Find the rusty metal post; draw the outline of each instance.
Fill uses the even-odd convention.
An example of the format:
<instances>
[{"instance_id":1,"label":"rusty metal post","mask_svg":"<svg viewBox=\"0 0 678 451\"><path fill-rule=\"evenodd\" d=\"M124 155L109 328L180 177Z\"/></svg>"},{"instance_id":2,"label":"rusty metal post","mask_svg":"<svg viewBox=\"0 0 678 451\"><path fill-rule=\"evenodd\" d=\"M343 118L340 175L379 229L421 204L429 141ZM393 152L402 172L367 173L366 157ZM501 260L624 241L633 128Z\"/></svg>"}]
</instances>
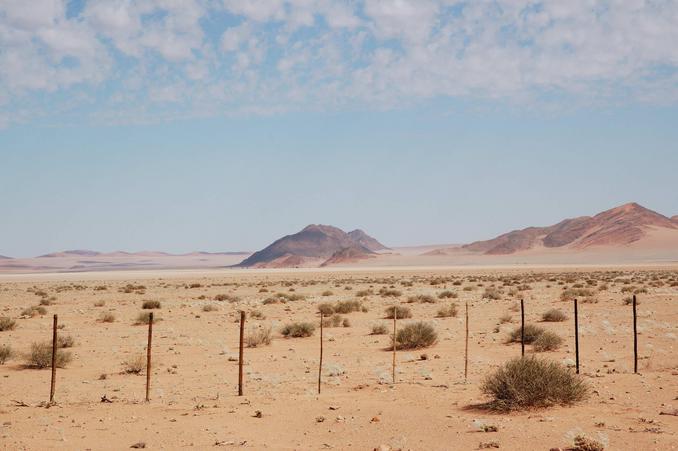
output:
<instances>
[{"instance_id":1,"label":"rusty metal post","mask_svg":"<svg viewBox=\"0 0 678 451\"><path fill-rule=\"evenodd\" d=\"M464 373L465 381L467 380L468 368L468 352L469 330L469 319L468 300L466 300L465 309L465 360Z\"/></svg>"},{"instance_id":2,"label":"rusty metal post","mask_svg":"<svg viewBox=\"0 0 678 451\"><path fill-rule=\"evenodd\" d=\"M238 390L238 396L243 396L243 368L244 346L244 336L245 316L246 316L244 311L240 311L240 323L239 346L239 367Z\"/></svg>"},{"instance_id":3,"label":"rusty metal post","mask_svg":"<svg viewBox=\"0 0 678 451\"><path fill-rule=\"evenodd\" d=\"M576 363L576 374L579 374L580 370L579 346L578 329L578 303L577 299L574 299L574 309L575 331L575 341Z\"/></svg>"},{"instance_id":4,"label":"rusty metal post","mask_svg":"<svg viewBox=\"0 0 678 451\"><path fill-rule=\"evenodd\" d=\"M56 374L57 347L57 328L58 318L55 313L53 316L53 338L52 343L51 378L50 393L50 397L49 404L53 404L55 392Z\"/></svg>"},{"instance_id":5,"label":"rusty metal post","mask_svg":"<svg viewBox=\"0 0 678 451\"><path fill-rule=\"evenodd\" d=\"M397 324L396 326L397 320L397 306L394 305L393 310L393 335L392 366L392 380L394 385L396 382L396 342Z\"/></svg>"},{"instance_id":6,"label":"rusty metal post","mask_svg":"<svg viewBox=\"0 0 678 451\"><path fill-rule=\"evenodd\" d=\"M521 299L521 357L524 357L525 351L524 335L525 323L524 305L524 301L525 300Z\"/></svg>"},{"instance_id":7,"label":"rusty metal post","mask_svg":"<svg viewBox=\"0 0 678 451\"><path fill-rule=\"evenodd\" d=\"M152 365L151 366L152 344L152 331L154 319L153 311L149 313L148 328L147 355L146 381L146 395L145 399L148 403L150 400L150 385Z\"/></svg>"},{"instance_id":8,"label":"rusty metal post","mask_svg":"<svg viewBox=\"0 0 678 451\"><path fill-rule=\"evenodd\" d=\"M318 394L322 393L321 392L321 377L322 373L323 355L323 315L321 311L320 313L320 357L319 361L318 382Z\"/></svg>"},{"instance_id":9,"label":"rusty metal post","mask_svg":"<svg viewBox=\"0 0 678 451\"><path fill-rule=\"evenodd\" d=\"M634 346L634 374L637 374L638 370L638 352L637 329L637 303L636 296L634 293L633 298L633 324Z\"/></svg>"}]
</instances>

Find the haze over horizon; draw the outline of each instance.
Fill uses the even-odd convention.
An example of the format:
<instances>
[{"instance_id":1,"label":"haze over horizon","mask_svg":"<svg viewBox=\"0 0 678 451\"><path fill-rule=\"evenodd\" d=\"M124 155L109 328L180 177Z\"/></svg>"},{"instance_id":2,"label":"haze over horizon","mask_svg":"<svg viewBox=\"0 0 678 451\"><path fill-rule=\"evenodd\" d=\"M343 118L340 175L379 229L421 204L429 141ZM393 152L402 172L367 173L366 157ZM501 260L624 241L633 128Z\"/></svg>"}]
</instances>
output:
<instances>
[{"instance_id":1,"label":"haze over horizon","mask_svg":"<svg viewBox=\"0 0 678 451\"><path fill-rule=\"evenodd\" d=\"M378 0L358 1L150 1L129 2L41 0L34 2L7 0L0 5L0 256L29 257L67 249L186 252L256 250L311 223L331 224L348 231L359 227L388 246L471 242L529 226L553 224L566 218L593 214L632 201L667 216L678 215L678 46L678 3L619 2L615 3L508 1L487 2Z\"/></svg>"}]
</instances>

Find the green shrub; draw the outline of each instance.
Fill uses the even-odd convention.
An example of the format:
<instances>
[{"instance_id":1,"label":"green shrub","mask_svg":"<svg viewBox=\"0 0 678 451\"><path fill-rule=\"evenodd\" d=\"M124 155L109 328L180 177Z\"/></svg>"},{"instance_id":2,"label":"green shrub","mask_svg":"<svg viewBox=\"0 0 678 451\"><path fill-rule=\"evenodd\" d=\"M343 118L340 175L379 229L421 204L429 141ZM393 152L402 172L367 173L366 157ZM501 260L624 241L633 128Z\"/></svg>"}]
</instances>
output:
<instances>
[{"instance_id":1,"label":"green shrub","mask_svg":"<svg viewBox=\"0 0 678 451\"><path fill-rule=\"evenodd\" d=\"M408 324L397 331L395 341L396 339L396 349L418 349L428 347L434 345L437 341L437 334L432 325L424 322L416 322L414 323Z\"/></svg>"},{"instance_id":2,"label":"green shrub","mask_svg":"<svg viewBox=\"0 0 678 451\"><path fill-rule=\"evenodd\" d=\"M493 399L487 406L493 409L504 411L549 407L555 405L569 405L586 398L588 394L588 388L584 381L563 366L554 362L533 357L517 358L509 361L493 373L486 377L481 386L481 391Z\"/></svg>"},{"instance_id":3,"label":"green shrub","mask_svg":"<svg viewBox=\"0 0 678 451\"><path fill-rule=\"evenodd\" d=\"M285 325L281 331L281 334L286 337L307 337L312 336L315 330L315 325L311 323L307 322L296 322Z\"/></svg>"},{"instance_id":4,"label":"green shrub","mask_svg":"<svg viewBox=\"0 0 678 451\"><path fill-rule=\"evenodd\" d=\"M535 339L533 343L535 351L540 352L551 351L555 350L559 348L563 341L561 337L554 333L550 331L544 331Z\"/></svg>"},{"instance_id":5,"label":"green shrub","mask_svg":"<svg viewBox=\"0 0 678 451\"><path fill-rule=\"evenodd\" d=\"M14 355L14 353L12 349L9 345L0 345L0 365L3 365L7 360L11 359Z\"/></svg>"},{"instance_id":6,"label":"green shrub","mask_svg":"<svg viewBox=\"0 0 678 451\"><path fill-rule=\"evenodd\" d=\"M397 319L402 319L411 318L412 314L409 308L401 306L395 306L395 314L397 315ZM394 307L387 307L385 310L385 319L394 319Z\"/></svg>"},{"instance_id":7,"label":"green shrub","mask_svg":"<svg viewBox=\"0 0 678 451\"><path fill-rule=\"evenodd\" d=\"M161 305L160 301L154 300L145 300L147 301L143 301L142 306L143 309L160 309Z\"/></svg>"},{"instance_id":8,"label":"green shrub","mask_svg":"<svg viewBox=\"0 0 678 451\"><path fill-rule=\"evenodd\" d=\"M562 310L556 309L550 309L542 315L542 320L546 322L561 322L567 320L567 316Z\"/></svg>"},{"instance_id":9,"label":"green shrub","mask_svg":"<svg viewBox=\"0 0 678 451\"><path fill-rule=\"evenodd\" d=\"M524 343L529 344L533 343L539 336L545 332L545 329L535 325L531 324L526 324L524 332ZM507 340L508 343L514 342L519 343L521 342L521 327L517 326L510 334Z\"/></svg>"},{"instance_id":10,"label":"green shrub","mask_svg":"<svg viewBox=\"0 0 678 451\"><path fill-rule=\"evenodd\" d=\"M438 310L436 317L442 317L440 318L447 317L456 317L458 312L457 309L457 305L455 304L451 304L447 307L444 307Z\"/></svg>"},{"instance_id":11,"label":"green shrub","mask_svg":"<svg viewBox=\"0 0 678 451\"><path fill-rule=\"evenodd\" d=\"M52 344L48 342L42 342L40 343L32 343L30 352L26 357L26 362L29 367L41 369L51 367L52 361ZM58 348L56 355L56 366L63 369L72 359L71 353Z\"/></svg>"},{"instance_id":12,"label":"green shrub","mask_svg":"<svg viewBox=\"0 0 678 451\"><path fill-rule=\"evenodd\" d=\"M8 317L0 317L0 331L5 331L14 330L16 326L16 321Z\"/></svg>"}]
</instances>

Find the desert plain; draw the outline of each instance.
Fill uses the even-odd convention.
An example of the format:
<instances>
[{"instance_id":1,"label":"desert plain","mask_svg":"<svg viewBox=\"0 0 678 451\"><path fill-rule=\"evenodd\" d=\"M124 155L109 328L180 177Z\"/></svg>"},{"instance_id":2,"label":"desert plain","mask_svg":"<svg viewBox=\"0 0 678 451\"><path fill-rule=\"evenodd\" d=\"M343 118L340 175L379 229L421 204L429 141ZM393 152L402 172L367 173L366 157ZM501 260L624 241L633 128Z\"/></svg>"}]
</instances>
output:
<instances>
[{"instance_id":1,"label":"desert plain","mask_svg":"<svg viewBox=\"0 0 678 451\"><path fill-rule=\"evenodd\" d=\"M14 355L1 365L0 442L4 449L127 449L133 446L149 449L411 449L415 450L544 449L573 447L574 436L585 435L614 450L678 450L678 396L678 265L608 267L394 268L150 271L97 273L2 275L0 281L0 315L15 320L15 328L0 332L0 345L10 345ZM489 397L480 390L485 377L506 361L521 355L520 343L506 344L507 335L520 324L519 300L524 298L526 321L556 333L564 340L557 350L537 353L528 345L525 353L572 366L575 358L571 290L579 290L581 376L589 387L589 398L574 405L496 413L483 407ZM397 328L418 320L434 325L438 342L424 349L396 351L396 383L392 381L391 320L385 318L385 309L395 304L410 309L413 318L398 320ZM70 363L57 370L55 404L48 406L51 370L29 368L26 357L33 342L51 342L53 313L59 317L58 335L73 338ZM130 362L145 358L148 328L136 323L144 301L159 301L153 332L150 402L145 401L145 366L130 374ZM317 392L320 341L318 304L357 300L361 310L343 314L339 327L324 327L321 394ZM244 348L244 396L238 396L239 311L246 311L245 336L271 328L271 344ZM624 300L634 293L638 296L639 374L633 374L632 307ZM280 330L291 322L311 322L317 325L312 337L284 338ZM465 304L469 306L468 377L464 377ZM553 307L562 310L568 318L559 322L542 322L542 314ZM439 317L438 311L455 303L457 316ZM27 314L26 308L42 304L44 311ZM371 334L377 325L384 325L388 334Z\"/></svg>"}]
</instances>

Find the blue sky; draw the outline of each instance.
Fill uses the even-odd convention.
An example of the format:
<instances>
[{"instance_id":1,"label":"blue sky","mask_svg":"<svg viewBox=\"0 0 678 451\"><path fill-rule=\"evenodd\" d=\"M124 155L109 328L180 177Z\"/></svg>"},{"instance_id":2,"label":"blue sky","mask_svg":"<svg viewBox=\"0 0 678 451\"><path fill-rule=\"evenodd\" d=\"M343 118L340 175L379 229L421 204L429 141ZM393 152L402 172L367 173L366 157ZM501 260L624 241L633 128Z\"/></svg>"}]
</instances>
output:
<instances>
[{"instance_id":1,"label":"blue sky","mask_svg":"<svg viewBox=\"0 0 678 451\"><path fill-rule=\"evenodd\" d=\"M678 214L678 12L678 1L541 2L513 0L487 2L382 0L138 1L35 1L8 0L0 4L0 194L0 255L27 256L68 248L183 251L255 250L310 223L329 223L349 230L359 226L389 245L462 242L486 238L516 228L554 223L565 217L594 213L633 200L667 215Z\"/></svg>"}]
</instances>

